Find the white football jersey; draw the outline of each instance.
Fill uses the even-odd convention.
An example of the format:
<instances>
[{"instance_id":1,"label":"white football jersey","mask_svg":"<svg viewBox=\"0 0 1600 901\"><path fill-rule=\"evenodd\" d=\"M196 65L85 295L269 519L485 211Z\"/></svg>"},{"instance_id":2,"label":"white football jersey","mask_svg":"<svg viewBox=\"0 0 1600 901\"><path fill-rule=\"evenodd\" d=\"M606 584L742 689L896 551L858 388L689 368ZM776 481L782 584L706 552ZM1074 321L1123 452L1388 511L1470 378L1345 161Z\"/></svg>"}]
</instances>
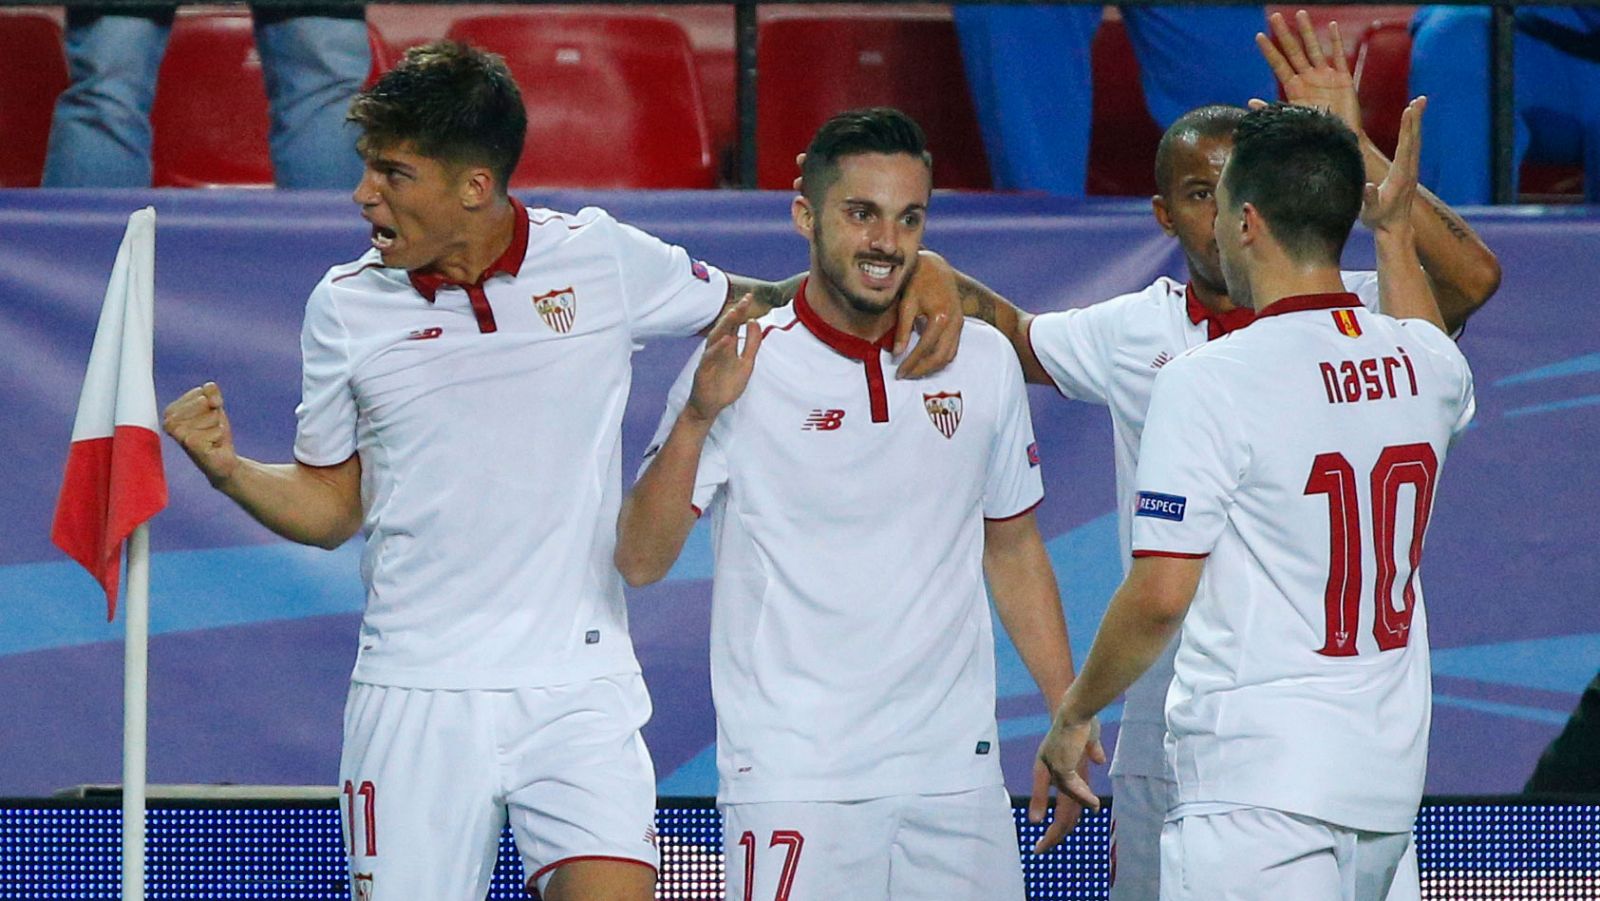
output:
<instances>
[{"instance_id":1,"label":"white football jersey","mask_svg":"<svg viewBox=\"0 0 1600 901\"><path fill-rule=\"evenodd\" d=\"M1210 319L1186 285L1162 276L1146 289L1082 308L1039 314L1030 323L1029 338L1034 352L1063 396L1107 406L1113 427L1119 541L1124 571L1131 563L1131 528L1135 479L1141 437L1156 376L1167 363L1185 351L1253 320L1252 311L1245 309ZM1163 749L1165 731L1164 704L1177 642L1126 693L1112 767L1113 774L1171 778ZM1343 283L1370 309L1378 309L1377 274L1368 271L1342 272Z\"/></svg>"},{"instance_id":2,"label":"white football jersey","mask_svg":"<svg viewBox=\"0 0 1600 901\"><path fill-rule=\"evenodd\" d=\"M621 489L620 433L635 343L654 336L691 334L711 323L726 299L727 278L675 248L589 208L570 216L513 202L519 217L514 242L477 285L463 287L383 267L376 251L331 270L309 297L303 330L304 382L294 454L302 463L326 467L360 453L367 542L361 570L368 591L353 679L379 685L443 689L536 687L638 670L627 628L621 580L612 562Z\"/></svg>"},{"instance_id":3,"label":"white football jersey","mask_svg":"<svg viewBox=\"0 0 1600 901\"><path fill-rule=\"evenodd\" d=\"M1184 624L1167 706L1168 752L1178 778L1179 804L1234 804L1273 808L1356 829L1396 833L1411 829L1423 788L1431 700L1425 611L1419 569L1426 527L1448 445L1474 415L1473 387L1468 364L1450 337L1424 320L1399 320L1366 311L1350 293L1287 298L1271 306L1248 328L1190 351L1167 366L1157 381L1142 442L1133 532L1134 555L1206 556L1204 573Z\"/></svg>"},{"instance_id":4,"label":"white football jersey","mask_svg":"<svg viewBox=\"0 0 1600 901\"><path fill-rule=\"evenodd\" d=\"M888 347L892 334L875 344L831 329L801 298L764 316L765 337L745 394L720 414L702 452L693 504L711 514L715 560L712 608L711 674L718 725L719 799L722 803L855 800L898 794L954 792L1003 784L996 726L993 636L982 568L984 520L1022 516L1041 501L1043 491L1021 370L1007 340L986 324L968 321L957 360L925 380L897 380ZM698 353L675 384L655 442L663 442L688 397Z\"/></svg>"}]
</instances>

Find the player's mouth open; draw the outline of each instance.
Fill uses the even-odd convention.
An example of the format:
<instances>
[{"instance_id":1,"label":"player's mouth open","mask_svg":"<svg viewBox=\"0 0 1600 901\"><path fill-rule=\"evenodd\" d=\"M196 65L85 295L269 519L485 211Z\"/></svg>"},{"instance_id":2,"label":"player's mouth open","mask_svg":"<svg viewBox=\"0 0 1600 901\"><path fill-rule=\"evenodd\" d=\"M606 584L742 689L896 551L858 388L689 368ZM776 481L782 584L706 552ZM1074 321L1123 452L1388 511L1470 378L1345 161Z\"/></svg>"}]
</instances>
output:
<instances>
[{"instance_id":1,"label":"player's mouth open","mask_svg":"<svg viewBox=\"0 0 1600 901\"><path fill-rule=\"evenodd\" d=\"M889 287L891 277L896 267L893 263L863 260L858 262L858 269L862 274L869 285L875 287Z\"/></svg>"},{"instance_id":2,"label":"player's mouth open","mask_svg":"<svg viewBox=\"0 0 1600 901\"><path fill-rule=\"evenodd\" d=\"M373 247L381 252L390 249L394 245L397 235L393 230L377 225L373 225L371 233L371 243Z\"/></svg>"}]
</instances>

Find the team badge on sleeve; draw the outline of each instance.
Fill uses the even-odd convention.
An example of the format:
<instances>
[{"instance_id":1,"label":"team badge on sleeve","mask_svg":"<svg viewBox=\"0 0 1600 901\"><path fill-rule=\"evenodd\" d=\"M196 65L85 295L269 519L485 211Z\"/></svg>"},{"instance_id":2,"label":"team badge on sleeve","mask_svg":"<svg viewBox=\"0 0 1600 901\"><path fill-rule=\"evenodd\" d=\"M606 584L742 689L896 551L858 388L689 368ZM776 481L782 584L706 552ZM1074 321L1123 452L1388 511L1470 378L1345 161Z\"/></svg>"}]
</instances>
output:
<instances>
[{"instance_id":1,"label":"team badge on sleeve","mask_svg":"<svg viewBox=\"0 0 1600 901\"><path fill-rule=\"evenodd\" d=\"M576 295L572 286L532 297L532 302L539 315L550 328L560 334L567 334L574 324L576 313Z\"/></svg>"},{"instance_id":2,"label":"team badge on sleeve","mask_svg":"<svg viewBox=\"0 0 1600 901\"><path fill-rule=\"evenodd\" d=\"M1037 441L1027 445L1026 452L1027 458L1030 468L1035 468L1040 466L1041 459Z\"/></svg>"},{"instance_id":3,"label":"team badge on sleeve","mask_svg":"<svg viewBox=\"0 0 1600 901\"><path fill-rule=\"evenodd\" d=\"M1354 311L1347 309L1331 310L1332 317L1337 328L1342 335L1351 338L1361 337L1362 331Z\"/></svg>"},{"instance_id":4,"label":"team badge on sleeve","mask_svg":"<svg viewBox=\"0 0 1600 901\"><path fill-rule=\"evenodd\" d=\"M709 283L710 279L710 275L707 265L702 261L691 259L691 272L694 277L702 282Z\"/></svg>"},{"instance_id":5,"label":"team badge on sleeve","mask_svg":"<svg viewBox=\"0 0 1600 901\"><path fill-rule=\"evenodd\" d=\"M948 439L952 438L960 423L963 409L961 392L940 392L936 394L924 394L925 409L934 426Z\"/></svg>"},{"instance_id":6,"label":"team badge on sleeve","mask_svg":"<svg viewBox=\"0 0 1600 901\"><path fill-rule=\"evenodd\" d=\"M1153 492L1138 492L1135 508L1135 515L1178 522L1183 520L1186 507L1186 497Z\"/></svg>"}]
</instances>

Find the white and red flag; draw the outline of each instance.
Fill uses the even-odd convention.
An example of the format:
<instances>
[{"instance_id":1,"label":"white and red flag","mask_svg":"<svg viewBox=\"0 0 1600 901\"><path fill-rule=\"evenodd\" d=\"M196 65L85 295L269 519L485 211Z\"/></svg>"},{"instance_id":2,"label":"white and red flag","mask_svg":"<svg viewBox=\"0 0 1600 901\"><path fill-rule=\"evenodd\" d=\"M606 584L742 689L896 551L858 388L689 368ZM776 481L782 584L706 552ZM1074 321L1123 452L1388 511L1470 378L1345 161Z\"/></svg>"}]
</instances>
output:
<instances>
[{"instance_id":1,"label":"white and red flag","mask_svg":"<svg viewBox=\"0 0 1600 901\"><path fill-rule=\"evenodd\" d=\"M153 380L154 209L148 208L131 214L105 296L79 402L62 485L52 527L52 541L89 571L106 592L109 620L115 617L122 544L134 529L165 507L167 501Z\"/></svg>"}]
</instances>

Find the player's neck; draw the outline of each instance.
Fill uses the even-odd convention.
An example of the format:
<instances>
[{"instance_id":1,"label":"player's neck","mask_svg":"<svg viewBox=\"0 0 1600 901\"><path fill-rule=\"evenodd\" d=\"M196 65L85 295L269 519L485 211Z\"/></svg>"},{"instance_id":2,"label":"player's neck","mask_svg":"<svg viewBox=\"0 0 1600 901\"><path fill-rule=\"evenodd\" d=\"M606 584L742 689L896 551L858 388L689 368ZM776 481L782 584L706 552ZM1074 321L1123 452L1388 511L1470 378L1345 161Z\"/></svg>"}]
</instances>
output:
<instances>
[{"instance_id":1,"label":"player's neck","mask_svg":"<svg viewBox=\"0 0 1600 901\"><path fill-rule=\"evenodd\" d=\"M875 342L895 326L897 309L892 306L882 313L869 313L858 310L827 287L823 278L814 270L805 282L805 302L828 325L844 333L868 342Z\"/></svg>"},{"instance_id":2,"label":"player's neck","mask_svg":"<svg viewBox=\"0 0 1600 901\"><path fill-rule=\"evenodd\" d=\"M1238 308L1225 289L1221 290L1207 285L1200 280L1192 277L1189 282L1189 288L1197 302L1213 313L1228 313Z\"/></svg>"},{"instance_id":3,"label":"player's neck","mask_svg":"<svg viewBox=\"0 0 1600 901\"><path fill-rule=\"evenodd\" d=\"M515 210L508 201L502 200L487 208L469 215L461 231L461 238L446 254L426 268L427 272L439 275L451 282L470 285L477 283L485 271L507 251L515 237Z\"/></svg>"},{"instance_id":4,"label":"player's neck","mask_svg":"<svg viewBox=\"0 0 1600 901\"><path fill-rule=\"evenodd\" d=\"M1285 262L1279 265L1260 267L1251 274L1251 299L1254 309L1258 312L1287 297L1318 294L1343 293L1345 289L1337 266L1319 265L1302 265Z\"/></svg>"}]
</instances>

